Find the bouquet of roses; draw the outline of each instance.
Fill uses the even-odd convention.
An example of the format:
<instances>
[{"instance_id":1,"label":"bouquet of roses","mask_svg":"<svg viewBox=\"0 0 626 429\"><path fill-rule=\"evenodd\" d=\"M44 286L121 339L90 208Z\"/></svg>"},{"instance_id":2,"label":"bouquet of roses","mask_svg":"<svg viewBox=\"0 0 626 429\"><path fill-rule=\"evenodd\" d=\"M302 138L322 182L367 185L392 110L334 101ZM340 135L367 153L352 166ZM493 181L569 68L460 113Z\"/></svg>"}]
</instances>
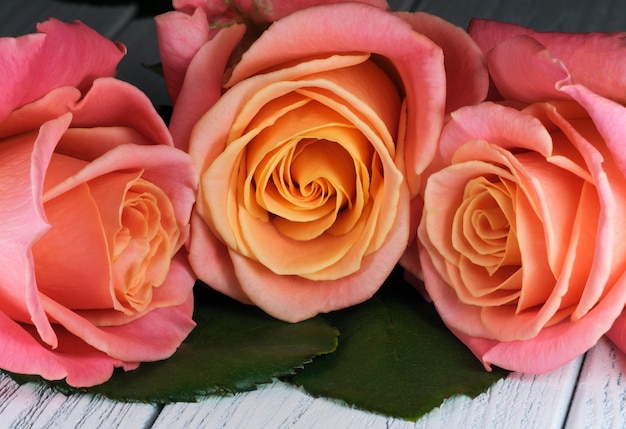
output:
<instances>
[{"instance_id":1,"label":"bouquet of roses","mask_svg":"<svg viewBox=\"0 0 626 429\"><path fill-rule=\"evenodd\" d=\"M605 334L625 350L626 252L620 238L626 217L626 157L621 147L626 132L624 35L543 33L496 21L474 20L466 31L430 14L391 11L385 1L277 0L273 2L174 0L174 10L155 17L163 72L173 110L166 125L144 93L112 76L126 49L79 23L66 24L52 19L38 26L38 34L0 39L3 89L0 105L0 199L2 268L0 318L4 348L0 355L0 368L14 375L33 374L70 389L87 387L122 399L187 400L206 394L249 389L282 376L315 394L338 397L358 406L413 419L453 393L477 394L506 373L498 369L535 373L549 372L584 353ZM142 368L168 377L149 376Z\"/></svg>"}]
</instances>

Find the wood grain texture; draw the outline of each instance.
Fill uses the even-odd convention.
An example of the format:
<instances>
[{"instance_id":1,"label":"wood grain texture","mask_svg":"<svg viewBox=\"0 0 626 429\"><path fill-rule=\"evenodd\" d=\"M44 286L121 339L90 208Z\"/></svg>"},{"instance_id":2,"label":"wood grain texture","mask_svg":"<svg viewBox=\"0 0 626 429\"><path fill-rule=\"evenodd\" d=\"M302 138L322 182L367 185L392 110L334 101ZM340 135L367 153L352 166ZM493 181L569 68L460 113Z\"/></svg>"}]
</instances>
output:
<instances>
[{"instance_id":1,"label":"wood grain texture","mask_svg":"<svg viewBox=\"0 0 626 429\"><path fill-rule=\"evenodd\" d=\"M367 428L424 429L436 427L482 429L487 422L489 428L530 427L561 428L564 424L571 397L582 362L580 358L551 373L536 376L513 374L495 384L485 393L473 399L461 396L450 399L415 423L382 416L351 408L337 401L312 397L295 387L281 382L263 386L259 390L222 398L211 397L194 404L177 403L165 406L154 424L153 429L167 429L175 425L187 428L255 428L259 427L282 428Z\"/></svg>"},{"instance_id":2,"label":"wood grain texture","mask_svg":"<svg viewBox=\"0 0 626 429\"><path fill-rule=\"evenodd\" d=\"M603 339L588 353L579 378L565 429L616 428L626 428L626 355L614 347L608 339Z\"/></svg>"},{"instance_id":3,"label":"wood grain texture","mask_svg":"<svg viewBox=\"0 0 626 429\"><path fill-rule=\"evenodd\" d=\"M67 396L42 384L29 383L22 385L18 385L5 375L0 374L0 428L92 428L97 427L118 428L136 428L147 427L156 417L160 410L158 406L150 404L123 403L109 400L99 395L85 394L79 394Z\"/></svg>"}]
</instances>

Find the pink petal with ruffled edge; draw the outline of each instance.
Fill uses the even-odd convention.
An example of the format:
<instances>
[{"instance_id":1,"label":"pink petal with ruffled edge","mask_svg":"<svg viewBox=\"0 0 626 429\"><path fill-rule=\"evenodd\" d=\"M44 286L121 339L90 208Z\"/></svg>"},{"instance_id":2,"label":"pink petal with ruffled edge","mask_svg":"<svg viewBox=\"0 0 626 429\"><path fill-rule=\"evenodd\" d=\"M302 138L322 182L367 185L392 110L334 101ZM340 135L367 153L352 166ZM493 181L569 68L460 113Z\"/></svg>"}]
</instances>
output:
<instances>
[{"instance_id":1,"label":"pink petal with ruffled edge","mask_svg":"<svg viewBox=\"0 0 626 429\"><path fill-rule=\"evenodd\" d=\"M72 127L80 127L81 131L76 128L71 128L67 134L71 136L76 133L85 138L62 138L56 150L67 155L93 162L77 175L55 190L50 190L47 196L49 198L76 184L109 172L127 168L145 169L144 178L151 181L164 190L172 202L179 224L185 231L195 197L197 178L193 170L190 157L185 153L172 147L173 143L165 125L153 108L150 102L142 92L127 83L110 78L103 78L95 81L92 88L83 99L79 100L80 93L63 89L51 92L44 100L51 105L61 105L73 113ZM115 135L115 139L106 138Z\"/></svg>"},{"instance_id":2,"label":"pink petal with ruffled edge","mask_svg":"<svg viewBox=\"0 0 626 429\"><path fill-rule=\"evenodd\" d=\"M598 95L581 85L559 85L558 88L582 105L593 121L604 140L611 153L612 157L624 176L626 176L626 150L624 150L624 143L626 140L626 127L623 126L626 121L626 107Z\"/></svg>"},{"instance_id":3,"label":"pink petal with ruffled edge","mask_svg":"<svg viewBox=\"0 0 626 429\"><path fill-rule=\"evenodd\" d=\"M58 333L60 345L58 349L52 350L44 346L33 337L37 334L31 330L27 330L0 312L0 329L3 333L3 346L0 350L0 367L8 371L24 374L37 374L49 380L57 380L65 378L68 384L77 387L84 387L103 383L111 377L114 368L123 367L127 370L135 369L138 365L137 363L124 363L103 353L96 350L63 331Z\"/></svg>"},{"instance_id":4,"label":"pink petal with ruffled edge","mask_svg":"<svg viewBox=\"0 0 626 429\"><path fill-rule=\"evenodd\" d=\"M497 45L486 54L486 58L490 74L500 94L506 98L530 103L534 102L564 99L569 98L555 88L558 82L566 82L569 78L568 68L557 58L553 57L548 50L534 39L526 36L519 36L504 41Z\"/></svg>"},{"instance_id":5,"label":"pink petal with ruffled edge","mask_svg":"<svg viewBox=\"0 0 626 429\"><path fill-rule=\"evenodd\" d=\"M173 2L177 11L158 15L155 19L160 52L170 99L176 104L186 79L191 79L195 82L190 93L196 104L201 104L204 111L208 110L219 96L226 62L243 35L245 27L235 30L237 19L233 14L231 25L223 25L213 29L210 24L220 15L232 12L233 7L255 21L264 23L274 21L301 9L317 5L335 3L337 0L322 0L278 1L273 4L258 5L251 1L242 1L227 5L222 1L186 0ZM358 2L368 4L385 10L389 9L387 2L382 0L357 0ZM197 85L202 82L211 96L196 97L201 89ZM197 80L192 76L186 78L189 68L196 69ZM198 116L194 115L191 120L187 120L192 126ZM196 62L195 66L190 65L192 61ZM217 36L225 32L230 34ZM188 102L179 103L186 106ZM195 59L196 55L202 58ZM175 138L177 142L182 140ZM208 44L213 46L204 47Z\"/></svg>"},{"instance_id":6,"label":"pink petal with ruffled edge","mask_svg":"<svg viewBox=\"0 0 626 429\"><path fill-rule=\"evenodd\" d=\"M446 114L464 106L477 104L485 99L489 86L489 78L484 58L480 49L469 36L466 31L436 16L421 12L410 13L406 12L397 12L398 16L413 26L414 30L425 35L443 49L446 74Z\"/></svg>"},{"instance_id":7,"label":"pink petal with ruffled edge","mask_svg":"<svg viewBox=\"0 0 626 429\"><path fill-rule=\"evenodd\" d=\"M190 63L200 48L214 37L216 30L210 30L206 14L199 8L191 15L175 11L156 16L155 21L158 44L167 89L172 102L176 103L177 99L185 78L185 74ZM226 55L227 59L230 52Z\"/></svg>"},{"instance_id":8,"label":"pink petal with ruffled edge","mask_svg":"<svg viewBox=\"0 0 626 429\"><path fill-rule=\"evenodd\" d=\"M0 367L6 370L26 374L38 374L47 379L54 380L66 378L67 383L78 388L102 383L110 378L115 367L122 367L126 370L135 369L140 361L154 361L169 358L195 325L191 318L193 307L193 295L188 293L186 298L177 304L162 308L157 308L142 317L119 326L110 326L98 327L92 324L93 320L88 320L42 296L42 302L48 312L72 330L70 331L57 327L58 346L54 350L46 347L36 340L34 330L18 324L0 313L0 324L3 334L3 347L0 353ZM185 288L190 293L194 277L183 254L179 254L174 261L168 278L159 293L168 294L167 289L180 289L182 285L189 285ZM88 344L93 344L97 349Z\"/></svg>"},{"instance_id":9,"label":"pink petal with ruffled edge","mask_svg":"<svg viewBox=\"0 0 626 429\"><path fill-rule=\"evenodd\" d=\"M190 134L195 124L221 97L224 71L231 52L240 41L245 32L245 25L234 25L220 31L213 40L203 46L192 60L186 72L185 80L175 104L170 123L170 128L176 147L184 150L188 150Z\"/></svg>"},{"instance_id":10,"label":"pink petal with ruffled edge","mask_svg":"<svg viewBox=\"0 0 626 429\"><path fill-rule=\"evenodd\" d=\"M626 33L622 32L614 33L576 33L538 32L531 29L511 24L488 20L477 19L471 22L468 30L470 34L485 53L507 39L522 35L535 40L544 47L552 57L562 62L571 74L573 83L582 84L598 94L621 103L626 103L626 63L623 59L623 54L626 47ZM513 57L517 54L512 50L509 55ZM524 61L523 56L517 61ZM600 73L602 78L597 78Z\"/></svg>"},{"instance_id":11,"label":"pink petal with ruffled edge","mask_svg":"<svg viewBox=\"0 0 626 429\"><path fill-rule=\"evenodd\" d=\"M72 128L113 127L127 127L135 130L153 144L173 146L172 139L165 124L154 108L150 100L141 90L126 82L112 78L104 78L95 79L92 86L85 96L70 108L73 114ZM114 146L124 143L142 144L145 140L139 141L115 141L110 144L90 148L98 151L85 160L90 160ZM87 141L82 143L87 147Z\"/></svg>"},{"instance_id":12,"label":"pink petal with ruffled edge","mask_svg":"<svg viewBox=\"0 0 626 429\"><path fill-rule=\"evenodd\" d=\"M27 140L16 147L8 140L2 143L4 165L0 174L0 182L3 188L10 190L3 194L0 209L3 225L0 241L0 256L3 262L0 269L0 289L4 307L12 313L10 317L18 317L28 323L33 323L43 341L53 347L57 346L57 338L39 301L30 246L48 228L43 210L42 195L45 172L56 143L69 124L72 117L68 114L43 125L36 140Z\"/></svg>"},{"instance_id":13,"label":"pink petal with ruffled edge","mask_svg":"<svg viewBox=\"0 0 626 429\"><path fill-rule=\"evenodd\" d=\"M112 42L81 23L65 24L53 18L38 25L38 30L45 34L33 34L15 38L0 38L0 51L3 61L0 70L0 81L4 83L0 96L0 122L2 122L10 112L23 105L39 98L52 89L64 86L73 86L82 91L86 91L96 77L113 76L117 65L126 51L123 45Z\"/></svg>"}]
</instances>

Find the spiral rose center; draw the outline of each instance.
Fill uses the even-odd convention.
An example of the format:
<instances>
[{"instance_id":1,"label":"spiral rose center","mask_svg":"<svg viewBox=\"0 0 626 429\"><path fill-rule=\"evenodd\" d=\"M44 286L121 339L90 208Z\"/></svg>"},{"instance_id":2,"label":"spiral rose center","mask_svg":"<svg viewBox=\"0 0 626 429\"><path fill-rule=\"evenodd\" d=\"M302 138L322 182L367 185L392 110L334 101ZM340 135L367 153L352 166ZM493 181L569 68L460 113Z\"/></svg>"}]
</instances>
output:
<instances>
[{"instance_id":1,"label":"spiral rose center","mask_svg":"<svg viewBox=\"0 0 626 429\"><path fill-rule=\"evenodd\" d=\"M474 266L473 270L482 269L487 272L488 276L506 289L506 283L506 279L521 268L521 256L516 233L515 184L502 177L488 177L481 176L468 181L464 191L463 200L454 216L452 242L454 247L466 261L462 265ZM485 298L494 291L493 285L482 282L467 282L468 291L472 296ZM502 279L505 283L501 285Z\"/></svg>"},{"instance_id":2,"label":"spiral rose center","mask_svg":"<svg viewBox=\"0 0 626 429\"><path fill-rule=\"evenodd\" d=\"M174 253L179 232L175 222L174 212L169 200L162 190L152 183L139 177L129 187L123 199L120 221L121 226L115 235L112 260L113 283L116 296L121 303L125 303L135 311L143 311L151 301L153 287L158 287L164 282L169 270L169 263Z\"/></svg>"},{"instance_id":3,"label":"spiral rose center","mask_svg":"<svg viewBox=\"0 0 626 429\"><path fill-rule=\"evenodd\" d=\"M323 136L327 135L328 139L308 137L309 132L296 136L265 155L252 173L256 203L269 213L271 221L282 234L297 240L308 240L323 234L342 235L354 226L354 222L337 220L349 217L342 214L351 210L360 211L368 200L370 169L363 159L354 158L342 143L349 141L357 145L366 144L362 135L351 126L334 124L317 131ZM339 136L331 141L333 132ZM372 151L366 151L371 158Z\"/></svg>"}]
</instances>

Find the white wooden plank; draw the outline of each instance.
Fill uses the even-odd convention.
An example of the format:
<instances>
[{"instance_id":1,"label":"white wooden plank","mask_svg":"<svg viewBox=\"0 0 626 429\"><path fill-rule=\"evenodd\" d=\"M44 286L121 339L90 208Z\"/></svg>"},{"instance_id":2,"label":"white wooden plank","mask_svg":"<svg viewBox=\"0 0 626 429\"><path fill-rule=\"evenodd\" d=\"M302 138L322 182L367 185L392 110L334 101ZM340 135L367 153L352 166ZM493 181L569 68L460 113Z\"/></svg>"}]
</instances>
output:
<instances>
[{"instance_id":1,"label":"white wooden plank","mask_svg":"<svg viewBox=\"0 0 626 429\"><path fill-rule=\"evenodd\" d=\"M123 403L107 399L99 395L85 394L76 394L67 396L42 384L28 383L20 386L4 374L0 374L0 428L8 428L80 428L89 429L98 427L115 428L133 428L148 427L158 414L160 410L158 406L150 404Z\"/></svg>"},{"instance_id":2,"label":"white wooden plank","mask_svg":"<svg viewBox=\"0 0 626 429\"><path fill-rule=\"evenodd\" d=\"M626 382L625 378L626 366L626 354L615 348L609 340L603 338L587 355L572 402L565 429L597 428L626 428Z\"/></svg>"},{"instance_id":3,"label":"white wooden plank","mask_svg":"<svg viewBox=\"0 0 626 429\"><path fill-rule=\"evenodd\" d=\"M559 428L563 426L582 361L582 357L557 370L540 376L513 374L495 384L485 393L473 399L460 396L449 400L415 423L386 417L350 408L338 402L322 398L314 398L293 386L280 382L264 386L256 391L243 393L230 397L209 397L197 403L188 404L180 403L165 406L152 429L168 429L174 426L189 428L257 428L261 427L320 428L331 427L335 429L361 427L374 428L415 429L457 427L481 429L485 427L494 428L527 427Z\"/></svg>"},{"instance_id":4,"label":"white wooden plank","mask_svg":"<svg viewBox=\"0 0 626 429\"><path fill-rule=\"evenodd\" d=\"M131 3L109 6L96 6L84 3L64 2L45 0L2 0L2 10L0 14L0 36L16 36L36 32L36 23L52 17L68 22L79 20L93 28L100 33L107 37L112 37L128 24L138 8Z\"/></svg>"}]
</instances>

